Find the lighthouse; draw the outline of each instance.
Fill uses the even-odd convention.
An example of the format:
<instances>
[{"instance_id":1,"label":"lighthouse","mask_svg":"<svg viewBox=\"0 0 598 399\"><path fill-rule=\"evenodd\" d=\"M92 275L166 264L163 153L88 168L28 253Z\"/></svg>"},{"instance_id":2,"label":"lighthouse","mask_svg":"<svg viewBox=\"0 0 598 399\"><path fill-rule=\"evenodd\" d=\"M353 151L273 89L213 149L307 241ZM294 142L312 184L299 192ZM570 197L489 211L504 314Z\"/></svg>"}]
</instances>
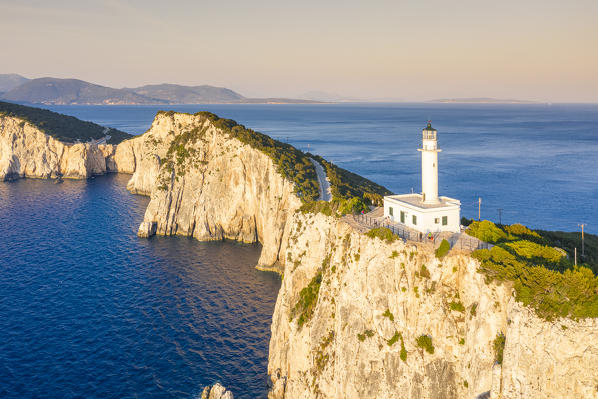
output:
<instances>
[{"instance_id":1,"label":"lighthouse","mask_svg":"<svg viewBox=\"0 0 598 399\"><path fill-rule=\"evenodd\" d=\"M422 131L422 146L418 150L421 154L421 193L416 193L384 196L384 216L391 221L417 231L424 233L449 232L460 232L460 201L456 199L438 195L438 155L441 151L438 147L438 131L431 126L431 121L427 125Z\"/></svg>"},{"instance_id":2,"label":"lighthouse","mask_svg":"<svg viewBox=\"0 0 598 399\"><path fill-rule=\"evenodd\" d=\"M438 191L438 154L441 150L438 148L437 141L437 130L432 127L429 120L427 126L422 132L422 148L418 149L421 153L421 170L422 192L423 203L428 204L439 204Z\"/></svg>"}]
</instances>

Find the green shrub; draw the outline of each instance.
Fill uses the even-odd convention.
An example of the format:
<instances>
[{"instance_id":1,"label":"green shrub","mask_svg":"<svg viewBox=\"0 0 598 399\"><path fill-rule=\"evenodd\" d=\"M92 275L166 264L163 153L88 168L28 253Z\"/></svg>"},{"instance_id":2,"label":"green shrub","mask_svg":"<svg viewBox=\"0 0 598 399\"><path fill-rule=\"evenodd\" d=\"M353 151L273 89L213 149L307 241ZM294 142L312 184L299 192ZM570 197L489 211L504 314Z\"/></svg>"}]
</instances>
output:
<instances>
[{"instance_id":1,"label":"green shrub","mask_svg":"<svg viewBox=\"0 0 598 399\"><path fill-rule=\"evenodd\" d=\"M357 197L353 197L353 198L342 200L339 205L338 211L341 215L350 214L358 214L362 212L369 212L369 208L362 198Z\"/></svg>"},{"instance_id":2,"label":"green shrub","mask_svg":"<svg viewBox=\"0 0 598 399\"><path fill-rule=\"evenodd\" d=\"M554 264L558 264L564 256L562 252L555 248L545 246L525 240L520 240L513 242L505 243L503 247L512 249L515 253L515 254L528 259L538 259L538 261L547 261Z\"/></svg>"},{"instance_id":3,"label":"green shrub","mask_svg":"<svg viewBox=\"0 0 598 399\"><path fill-rule=\"evenodd\" d=\"M431 276L429 271L425 265L421 265L420 272L419 271L420 277L429 279Z\"/></svg>"},{"instance_id":4,"label":"green shrub","mask_svg":"<svg viewBox=\"0 0 598 399\"><path fill-rule=\"evenodd\" d=\"M470 317L475 317L477 313L477 309L478 305L479 304L475 303L473 304L472 304L470 312Z\"/></svg>"},{"instance_id":5,"label":"green shrub","mask_svg":"<svg viewBox=\"0 0 598 399\"><path fill-rule=\"evenodd\" d=\"M398 252L395 250L393 250L393 251L390 257L388 258L393 259L397 257L398 257Z\"/></svg>"},{"instance_id":6,"label":"green shrub","mask_svg":"<svg viewBox=\"0 0 598 399\"><path fill-rule=\"evenodd\" d=\"M299 315L298 322L298 326L300 327L311 318L315 309L318 299L322 278L322 273L320 270L312 279L308 285L300 291L300 297L297 303L293 308L291 314L291 319L298 315Z\"/></svg>"},{"instance_id":7,"label":"green shrub","mask_svg":"<svg viewBox=\"0 0 598 399\"><path fill-rule=\"evenodd\" d=\"M420 335L416 340L416 345L424 350L430 354L434 354L434 348L432 342L432 338L426 335Z\"/></svg>"},{"instance_id":8,"label":"green shrub","mask_svg":"<svg viewBox=\"0 0 598 399\"><path fill-rule=\"evenodd\" d=\"M506 339L505 335L502 333L498 333L494 341L493 342L493 346L495 354L495 362L502 365L503 360L504 346L505 348Z\"/></svg>"},{"instance_id":9,"label":"green shrub","mask_svg":"<svg viewBox=\"0 0 598 399\"><path fill-rule=\"evenodd\" d=\"M473 256L481 262L480 271L486 274L488 280L513 281L517 300L527 306L531 306L539 316L549 320L555 317L570 317L576 319L588 317L598 317L598 280L591 270L585 267L576 267L560 272L526 262L525 258L520 258L500 246L496 246L489 250L485 249L474 251Z\"/></svg>"},{"instance_id":10,"label":"green shrub","mask_svg":"<svg viewBox=\"0 0 598 399\"><path fill-rule=\"evenodd\" d=\"M385 309L387 310L383 313L383 317L387 317L392 322L394 322L394 316L390 311L389 309Z\"/></svg>"},{"instance_id":11,"label":"green shrub","mask_svg":"<svg viewBox=\"0 0 598 399\"><path fill-rule=\"evenodd\" d=\"M400 359L405 362L406 362L407 358L407 352L405 347L404 344L403 338L401 336L401 342Z\"/></svg>"},{"instance_id":12,"label":"green shrub","mask_svg":"<svg viewBox=\"0 0 598 399\"><path fill-rule=\"evenodd\" d=\"M367 338L370 338L374 336L374 331L367 329L369 330L366 330L362 333L361 334L357 334L358 340L362 342Z\"/></svg>"},{"instance_id":13,"label":"green shrub","mask_svg":"<svg viewBox=\"0 0 598 399\"><path fill-rule=\"evenodd\" d=\"M463 312L465 311L465 308L463 304L459 301L455 302L456 301L453 301L449 303L449 305L450 309L454 311Z\"/></svg>"},{"instance_id":14,"label":"green shrub","mask_svg":"<svg viewBox=\"0 0 598 399\"><path fill-rule=\"evenodd\" d=\"M445 239L443 239L439 247L435 250L435 255L437 258L441 258L445 256L450 250L450 243Z\"/></svg>"},{"instance_id":15,"label":"green shrub","mask_svg":"<svg viewBox=\"0 0 598 399\"><path fill-rule=\"evenodd\" d=\"M382 240L384 240L388 242L392 242L398 239L398 237L393 234L391 230L385 227L381 227L377 228L374 228L370 230L366 233L367 236L373 238L378 238Z\"/></svg>"},{"instance_id":16,"label":"green shrub","mask_svg":"<svg viewBox=\"0 0 598 399\"><path fill-rule=\"evenodd\" d=\"M395 334L388 340L387 341L388 346L391 346L395 344L400 338L400 334L399 332L395 332Z\"/></svg>"},{"instance_id":17,"label":"green shrub","mask_svg":"<svg viewBox=\"0 0 598 399\"><path fill-rule=\"evenodd\" d=\"M465 345L465 339L463 338L462 337L459 341L459 345Z\"/></svg>"},{"instance_id":18,"label":"green shrub","mask_svg":"<svg viewBox=\"0 0 598 399\"><path fill-rule=\"evenodd\" d=\"M485 220L480 222L474 221L470 224L466 232L469 235L477 238L482 241L490 243L496 243L507 238L507 234L490 221Z\"/></svg>"}]
</instances>

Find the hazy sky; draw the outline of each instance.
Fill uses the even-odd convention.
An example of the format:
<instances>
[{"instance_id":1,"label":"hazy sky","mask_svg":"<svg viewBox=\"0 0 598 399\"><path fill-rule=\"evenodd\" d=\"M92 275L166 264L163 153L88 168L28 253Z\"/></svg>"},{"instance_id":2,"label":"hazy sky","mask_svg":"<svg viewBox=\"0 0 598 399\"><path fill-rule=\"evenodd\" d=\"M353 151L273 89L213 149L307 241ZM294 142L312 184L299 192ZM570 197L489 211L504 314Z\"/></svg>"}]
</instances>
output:
<instances>
[{"instance_id":1,"label":"hazy sky","mask_svg":"<svg viewBox=\"0 0 598 399\"><path fill-rule=\"evenodd\" d=\"M228 87L248 96L297 96L310 91L322 91L351 97L420 100L449 97L482 97L513 98L549 101L598 101L598 0L468 0L404 1L248 0L244 1L108 0L103 1L33 0L0 0L0 73L19 73L27 77L72 77L114 87L135 86L152 83L208 84Z\"/></svg>"}]
</instances>

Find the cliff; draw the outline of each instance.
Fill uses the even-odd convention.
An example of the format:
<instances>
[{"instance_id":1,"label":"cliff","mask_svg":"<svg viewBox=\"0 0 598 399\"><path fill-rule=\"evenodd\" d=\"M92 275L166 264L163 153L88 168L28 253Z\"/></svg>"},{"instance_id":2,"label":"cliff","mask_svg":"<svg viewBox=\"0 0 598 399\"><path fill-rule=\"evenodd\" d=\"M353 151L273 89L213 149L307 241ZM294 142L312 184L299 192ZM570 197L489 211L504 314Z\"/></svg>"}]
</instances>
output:
<instances>
[{"instance_id":1,"label":"cliff","mask_svg":"<svg viewBox=\"0 0 598 399\"><path fill-rule=\"evenodd\" d=\"M148 132L137 138L124 142L118 146L114 157L120 171L134 172L127 188L133 192L150 195L150 200L139 235L148 236L155 232L161 235L180 235L191 236L201 240L217 240L228 239L251 243L260 241L264 247L258 264L268 267L278 264L286 247L287 219L302 203L294 193L294 184L280 175L272 157L230 136L215 126L211 120L202 115L162 113L157 116Z\"/></svg>"},{"instance_id":2,"label":"cliff","mask_svg":"<svg viewBox=\"0 0 598 399\"><path fill-rule=\"evenodd\" d=\"M598 398L598 382L598 320L542 319L531 309L516 301L513 283L492 281L479 272L480 262L466 253L452 252L439 260L431 247L397 240L391 242L365 235L341 219L318 212L334 214L329 203L302 207L302 200L313 205L314 188L310 176L316 176L310 160L294 150L211 114L159 113L147 133L114 146L65 145L23 122L4 117L0 126L0 178L12 175L46 177L58 172L77 177L110 170L131 173L128 190L151 197L138 235L187 235L202 240L230 239L263 244L259 265L279 271L283 278L273 317L268 370L272 383L270 399L320 398L573 398ZM334 195L342 194L345 181L358 179L324 162Z\"/></svg>"},{"instance_id":3,"label":"cliff","mask_svg":"<svg viewBox=\"0 0 598 399\"><path fill-rule=\"evenodd\" d=\"M79 143L75 144L64 143L48 135L32 124L16 117L6 116L0 116L0 181L13 179L21 177L50 178L64 177L69 178L87 178L93 175L116 171L116 167L113 161L115 146L108 144Z\"/></svg>"},{"instance_id":4,"label":"cliff","mask_svg":"<svg viewBox=\"0 0 598 399\"><path fill-rule=\"evenodd\" d=\"M479 270L479 262L463 253L454 253L440 260L436 258L433 249L422 244L405 244L400 240L391 243L359 233L343 221L321 215L296 213L290 222L292 228L283 281L274 312L268 370L274 384L269 398L393 398L398 397L421 398L594 398L598 396L598 376L588 371L598 366L598 323L593 318L577 322L567 319L548 322L535 316L534 312L515 301L511 284L488 283ZM495 343L502 333L505 337L502 364L498 364Z\"/></svg>"}]
</instances>

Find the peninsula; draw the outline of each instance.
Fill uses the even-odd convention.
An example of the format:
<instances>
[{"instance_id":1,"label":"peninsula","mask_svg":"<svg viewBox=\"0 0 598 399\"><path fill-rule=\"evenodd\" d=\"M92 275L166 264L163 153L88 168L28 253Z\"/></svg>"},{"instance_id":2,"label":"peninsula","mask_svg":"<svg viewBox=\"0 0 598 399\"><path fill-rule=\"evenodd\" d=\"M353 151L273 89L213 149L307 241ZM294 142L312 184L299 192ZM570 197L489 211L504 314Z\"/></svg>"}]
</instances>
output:
<instances>
[{"instance_id":1,"label":"peninsula","mask_svg":"<svg viewBox=\"0 0 598 399\"><path fill-rule=\"evenodd\" d=\"M31 104L62 105L74 104L97 105L122 105L126 104L141 105L154 104L158 105L169 104L243 103L318 103L318 101L284 98L248 98L232 90L226 88L207 85L189 86L170 84L149 85L133 88L124 88L120 89L103 86L76 79L61 79L49 77L34 79L28 79L16 74L0 75L0 100Z\"/></svg>"},{"instance_id":2,"label":"peninsula","mask_svg":"<svg viewBox=\"0 0 598 399\"><path fill-rule=\"evenodd\" d=\"M258 267L276 271L283 277L273 316L268 368L271 381L270 399L395 397L436 398L595 398L598 392L598 376L589 371L598 368L598 279L590 268L573 266L567 248L562 249L553 237L518 226L496 226L490 222L473 222L467 231L471 239L489 244L487 249L473 251L463 246L403 240L384 227L371 228L356 215L381 205L389 190L312 154L308 154L229 120L204 111L194 114L159 111L147 133L115 144L87 143L84 151L68 156L85 164L89 153L101 154L103 166L89 173L122 172L132 174L127 186L130 191L151 197L138 235L181 235L203 240L231 240L262 243ZM51 171L64 172L61 162L49 162L58 144L39 127L19 116L1 115L0 120L0 177L52 177ZM332 198L323 201L316 165L325 170ZM64 152L81 144L61 143ZM86 172L70 176L87 177Z\"/></svg>"}]
</instances>

